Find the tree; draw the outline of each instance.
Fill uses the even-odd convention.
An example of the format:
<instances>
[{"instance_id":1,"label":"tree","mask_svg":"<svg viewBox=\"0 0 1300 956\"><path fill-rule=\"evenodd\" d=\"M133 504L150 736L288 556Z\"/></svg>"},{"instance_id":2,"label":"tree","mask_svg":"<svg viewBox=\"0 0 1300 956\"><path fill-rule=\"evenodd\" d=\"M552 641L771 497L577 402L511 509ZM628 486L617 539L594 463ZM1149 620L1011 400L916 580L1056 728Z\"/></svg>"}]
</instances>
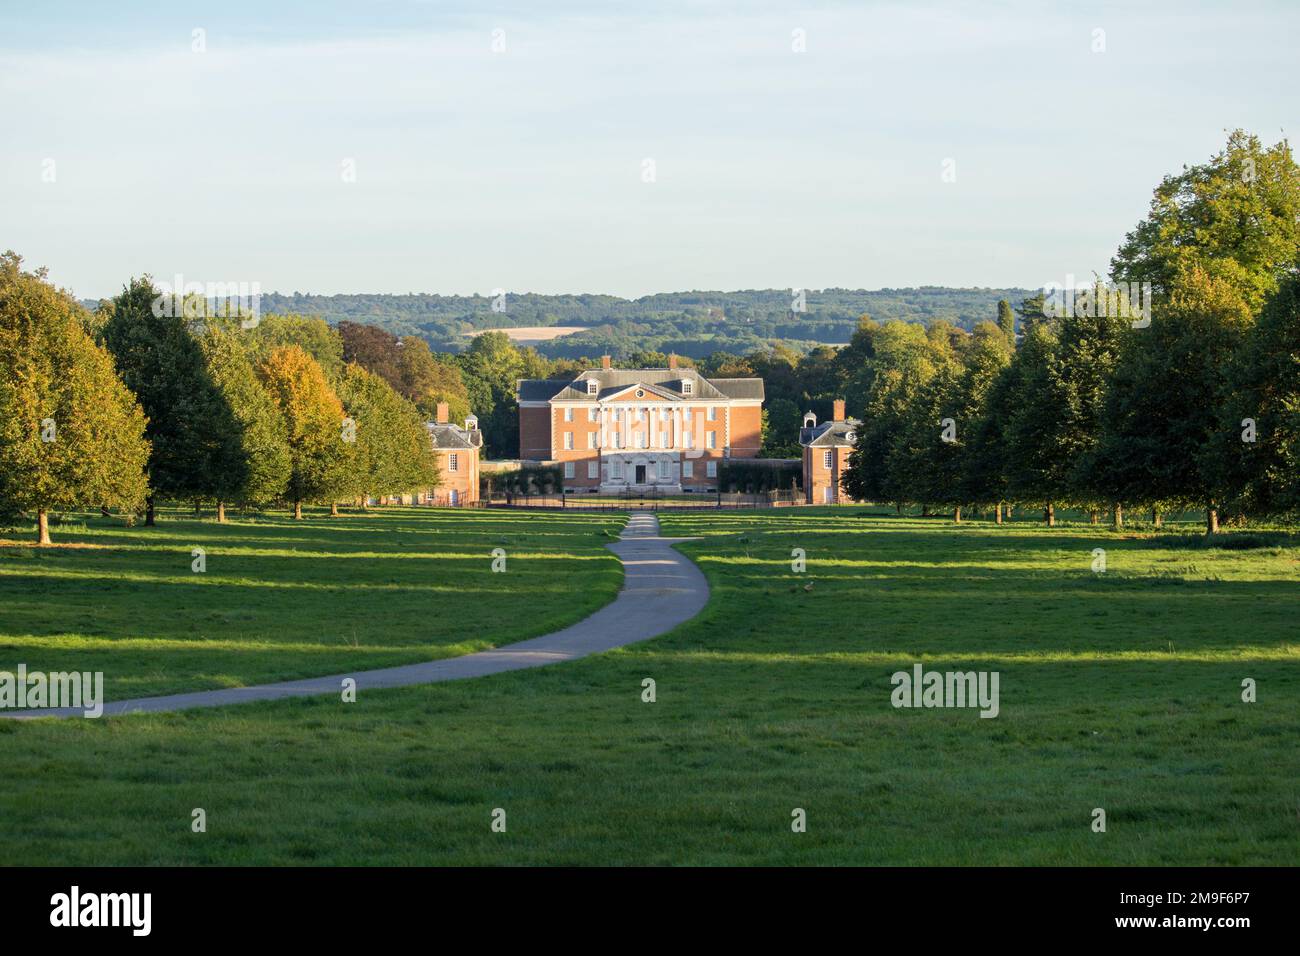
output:
<instances>
[{"instance_id":1,"label":"tree","mask_svg":"<svg viewBox=\"0 0 1300 956\"><path fill-rule=\"evenodd\" d=\"M1066 424L1060 384L1052 368L1058 340L1046 320L1030 324L1007 370L1014 388L1002 398L1008 403L1001 431L1008 491L1012 499L1042 504L1047 525L1055 525L1055 505L1070 495L1071 462L1058 452Z\"/></svg>"},{"instance_id":2,"label":"tree","mask_svg":"<svg viewBox=\"0 0 1300 956\"><path fill-rule=\"evenodd\" d=\"M434 356L425 340L415 337L406 337L401 340L399 361L400 385L396 386L400 394L415 405L427 421L433 418L438 404L444 402L448 404L451 421L463 421L472 411L467 390L460 369L453 361Z\"/></svg>"},{"instance_id":3,"label":"tree","mask_svg":"<svg viewBox=\"0 0 1300 956\"><path fill-rule=\"evenodd\" d=\"M1283 282L1233 356L1226 377L1226 404L1218 427L1202 456L1201 466L1210 477L1211 483L1222 491L1225 503L1245 514L1285 516L1300 516L1300 277L1290 277Z\"/></svg>"},{"instance_id":4,"label":"tree","mask_svg":"<svg viewBox=\"0 0 1300 956\"><path fill-rule=\"evenodd\" d=\"M863 373L863 379L871 382L865 400L864 424L858 434L843 482L846 493L856 500L901 502L910 499L907 478L894 459L895 438L904 426L906 410L935 372L930 344L923 326L891 320L872 332L873 357L869 374Z\"/></svg>"},{"instance_id":5,"label":"tree","mask_svg":"<svg viewBox=\"0 0 1300 956\"><path fill-rule=\"evenodd\" d=\"M849 407L861 408L866 406L875 372L875 355L874 338L881 326L867 316L862 315L848 345L826 357L825 366L820 367L812 352L800 362L799 371L805 393L810 397L817 396L827 381L834 381L837 393L835 397L843 397Z\"/></svg>"},{"instance_id":6,"label":"tree","mask_svg":"<svg viewBox=\"0 0 1300 956\"><path fill-rule=\"evenodd\" d=\"M401 377L400 367L401 341L396 335L378 327L344 320L338 323L337 331L342 347L342 358L344 363L355 363L377 375L395 387L400 387Z\"/></svg>"},{"instance_id":7,"label":"tree","mask_svg":"<svg viewBox=\"0 0 1300 956\"><path fill-rule=\"evenodd\" d=\"M762 378L767 396L783 396L794 398L797 394L799 386L797 367L801 357L799 353L779 342L766 349L753 352L747 357L747 363L752 370L751 375Z\"/></svg>"},{"instance_id":8,"label":"tree","mask_svg":"<svg viewBox=\"0 0 1300 956\"><path fill-rule=\"evenodd\" d=\"M494 331L475 336L468 349L459 356L459 364L464 375L471 407L476 410L489 454L500 456L515 455L518 449L518 409L516 395L516 380L527 377L546 377L549 371L546 362L533 352L529 355L517 348L504 333Z\"/></svg>"},{"instance_id":9,"label":"tree","mask_svg":"<svg viewBox=\"0 0 1300 956\"><path fill-rule=\"evenodd\" d=\"M1007 477L1008 465L1004 435L1007 415L1014 396L1019 394L1022 388L1023 366L1012 364L1009 351L1007 359L992 377L974 420L965 432L965 467L962 480L963 498L974 503L994 504L997 524L1003 522L1003 504L1008 500L1010 493Z\"/></svg>"},{"instance_id":10,"label":"tree","mask_svg":"<svg viewBox=\"0 0 1300 956\"><path fill-rule=\"evenodd\" d=\"M218 522L225 521L225 503L260 504L282 497L290 476L290 456L286 424L276 401L258 375L246 333L230 322L212 321L205 330L200 341L209 375L236 417L236 451L229 465L217 478L215 490Z\"/></svg>"},{"instance_id":11,"label":"tree","mask_svg":"<svg viewBox=\"0 0 1300 956\"><path fill-rule=\"evenodd\" d=\"M977 325L965 349L962 375L944 409L957 425L952 449L958 455L945 478L952 490L948 499L958 503L995 504L1000 523L1005 492L1002 481L1000 445L988 443L990 424L996 423L1001 408L994 404L995 387L1010 362L1014 347L1000 326L985 322Z\"/></svg>"},{"instance_id":12,"label":"tree","mask_svg":"<svg viewBox=\"0 0 1300 956\"><path fill-rule=\"evenodd\" d=\"M0 504L36 513L38 544L49 544L48 511L88 502L133 509L143 501L146 492L145 467L149 456L144 413L136 400L115 373L111 356L93 342L84 330L85 312L68 296L44 282L45 272L28 273L21 271L21 258L11 251L0 257Z\"/></svg>"},{"instance_id":13,"label":"tree","mask_svg":"<svg viewBox=\"0 0 1300 956\"><path fill-rule=\"evenodd\" d=\"M293 314L268 314L261 317L257 325L250 330L250 338L258 363L264 362L273 350L282 346L295 345L301 348L317 362L331 382L342 374L344 363L342 341L337 331L320 318Z\"/></svg>"},{"instance_id":14,"label":"tree","mask_svg":"<svg viewBox=\"0 0 1300 956\"><path fill-rule=\"evenodd\" d=\"M156 495L197 501L216 498L222 475L238 465L238 425L235 416L208 373L202 350L188 327L187 315L196 303L164 302L148 277L132 279L114 300L111 314L103 326L103 339L126 386L136 395L148 419L146 434L151 446L148 473L150 490L146 502L146 524L154 524Z\"/></svg>"},{"instance_id":15,"label":"tree","mask_svg":"<svg viewBox=\"0 0 1300 956\"><path fill-rule=\"evenodd\" d=\"M626 360L627 367L635 368L667 368L669 364L669 353L657 350L640 350L630 354ZM679 367L693 368L695 364L691 359L678 356Z\"/></svg>"},{"instance_id":16,"label":"tree","mask_svg":"<svg viewBox=\"0 0 1300 956\"><path fill-rule=\"evenodd\" d=\"M1110 310L1101 307L1105 286L1098 281L1091 297L1078 297L1075 308L1060 316L1056 324L1056 343L1050 369L1053 380L1053 392L1060 404L1057 452L1066 462L1068 484L1074 501L1095 506L1107 501L1111 504L1114 523L1121 526L1123 497L1107 484L1104 472L1097 467L1096 452L1101 435L1101 420L1107 389L1117 363L1124 337L1132 331L1129 318L1105 314Z\"/></svg>"},{"instance_id":17,"label":"tree","mask_svg":"<svg viewBox=\"0 0 1300 956\"><path fill-rule=\"evenodd\" d=\"M799 457L798 436L802 421L802 412L794 402L787 398L777 398L768 402L763 411L767 428L763 442L764 453L768 457Z\"/></svg>"},{"instance_id":18,"label":"tree","mask_svg":"<svg viewBox=\"0 0 1300 956\"><path fill-rule=\"evenodd\" d=\"M295 519L302 519L302 503L331 503L348 494L352 431L346 422L342 403L328 383L320 365L300 347L291 345L273 349L261 365L260 373L267 388L276 401L285 422L289 449L290 471L285 493L293 508Z\"/></svg>"},{"instance_id":19,"label":"tree","mask_svg":"<svg viewBox=\"0 0 1300 956\"><path fill-rule=\"evenodd\" d=\"M1218 508L1229 493L1215 469L1206 467L1205 455L1227 404L1227 371L1235 351L1253 320L1240 283L1214 276L1194 265L1187 274L1177 277L1167 303L1153 318L1151 326L1128 335L1107 395L1095 465L1120 501L1167 501L1183 506L1198 506L1206 509L1207 534L1218 531Z\"/></svg>"},{"instance_id":20,"label":"tree","mask_svg":"<svg viewBox=\"0 0 1300 956\"><path fill-rule=\"evenodd\" d=\"M998 301L996 325L1013 351L1016 343L1016 332L1015 313L1007 300L1003 299Z\"/></svg>"},{"instance_id":21,"label":"tree","mask_svg":"<svg viewBox=\"0 0 1300 956\"><path fill-rule=\"evenodd\" d=\"M1258 310L1284 277L1294 272L1300 255L1300 172L1285 141L1265 149L1257 137L1236 129L1229 135L1225 148L1207 163L1184 168L1180 174L1166 176L1155 190L1148 215L1127 236L1111 263L1112 276L1118 280L1151 283L1158 298L1172 296L1178 278L1196 269L1236 286L1249 309Z\"/></svg>"},{"instance_id":22,"label":"tree","mask_svg":"<svg viewBox=\"0 0 1300 956\"><path fill-rule=\"evenodd\" d=\"M355 422L355 443L344 491L348 497L361 497L434 487L437 483L437 470L428 430L418 411L390 387L381 377L355 364L348 364L339 383L339 394L348 417Z\"/></svg>"},{"instance_id":23,"label":"tree","mask_svg":"<svg viewBox=\"0 0 1300 956\"><path fill-rule=\"evenodd\" d=\"M895 424L888 443L887 466L890 485L896 489L894 498L928 504L954 504L956 520L960 521L960 502L959 475L961 447L954 430L965 428L960 392L963 378L959 355L965 334L959 331L956 339L949 334L954 328L946 323L937 323L925 331L926 346L924 379L911 390L898 393Z\"/></svg>"},{"instance_id":24,"label":"tree","mask_svg":"<svg viewBox=\"0 0 1300 956\"><path fill-rule=\"evenodd\" d=\"M1152 326L1132 336L1119 361L1108 395L1098 465L1108 482L1149 497L1205 507L1207 533L1217 532L1219 507L1240 492L1238 477L1215 458L1215 434L1223 428L1222 411L1232 404L1227 373L1260 308L1300 264L1300 172L1285 141L1265 150L1256 138L1238 130L1230 134L1225 148L1208 162L1166 177L1155 191L1149 213L1128 236L1111 263L1115 280L1153 284Z\"/></svg>"}]
</instances>

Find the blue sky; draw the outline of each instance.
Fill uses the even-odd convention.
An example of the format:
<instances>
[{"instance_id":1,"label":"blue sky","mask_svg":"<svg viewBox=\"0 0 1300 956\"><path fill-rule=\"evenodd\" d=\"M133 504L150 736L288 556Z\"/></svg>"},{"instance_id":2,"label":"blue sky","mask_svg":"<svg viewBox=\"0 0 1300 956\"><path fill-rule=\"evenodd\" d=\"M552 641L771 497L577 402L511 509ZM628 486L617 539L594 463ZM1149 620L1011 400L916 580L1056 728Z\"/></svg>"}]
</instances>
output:
<instances>
[{"instance_id":1,"label":"blue sky","mask_svg":"<svg viewBox=\"0 0 1300 956\"><path fill-rule=\"evenodd\" d=\"M259 283L265 292L596 292L627 295L694 289L1040 285L1101 271L1163 174L1208 158L1239 125L1273 143L1296 128L1300 4L1288 3L600 3L12 3L0 5L0 248L13 248L82 297L113 295L130 275ZM956 181L944 182L945 160L954 162ZM203 30L204 52L194 52L194 30Z\"/></svg>"}]
</instances>

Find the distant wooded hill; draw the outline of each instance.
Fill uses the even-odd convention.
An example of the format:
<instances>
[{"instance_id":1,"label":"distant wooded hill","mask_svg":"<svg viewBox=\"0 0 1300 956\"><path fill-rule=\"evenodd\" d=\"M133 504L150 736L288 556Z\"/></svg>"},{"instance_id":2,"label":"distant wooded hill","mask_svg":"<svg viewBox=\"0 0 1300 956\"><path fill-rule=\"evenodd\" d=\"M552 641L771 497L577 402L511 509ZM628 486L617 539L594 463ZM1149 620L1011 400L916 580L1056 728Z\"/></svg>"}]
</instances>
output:
<instances>
[{"instance_id":1,"label":"distant wooded hill","mask_svg":"<svg viewBox=\"0 0 1300 956\"><path fill-rule=\"evenodd\" d=\"M897 319L924 323L945 320L968 330L981 320L995 320L997 300L1005 298L1015 305L1034 292L1024 289L922 287L906 289L856 290L832 288L805 292L806 311L794 312L790 290L709 291L662 293L631 300L605 295L506 294L505 313L492 311L493 298L485 296L351 294L327 295L264 293L261 302L263 312L319 315L333 324L343 320L375 325L399 335L423 336L435 350L457 352L469 345L466 333L485 329L530 326L580 326L586 330L537 344L538 351L552 358L575 358L608 353L620 358L641 351L669 351L698 358L719 350L745 355L776 339L802 351L820 344L847 344L860 316L868 314L878 321Z\"/></svg>"}]
</instances>

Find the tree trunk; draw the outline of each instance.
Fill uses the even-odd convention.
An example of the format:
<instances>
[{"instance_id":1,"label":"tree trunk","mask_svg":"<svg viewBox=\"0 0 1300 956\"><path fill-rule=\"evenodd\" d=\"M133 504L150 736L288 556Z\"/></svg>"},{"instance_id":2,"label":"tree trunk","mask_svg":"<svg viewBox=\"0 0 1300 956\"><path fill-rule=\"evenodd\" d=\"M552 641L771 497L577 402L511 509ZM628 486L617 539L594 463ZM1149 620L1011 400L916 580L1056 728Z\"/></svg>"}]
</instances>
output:
<instances>
[{"instance_id":1,"label":"tree trunk","mask_svg":"<svg viewBox=\"0 0 1300 956\"><path fill-rule=\"evenodd\" d=\"M1112 507L1112 524L1115 529L1121 529L1124 525L1123 503L1115 502Z\"/></svg>"},{"instance_id":2,"label":"tree trunk","mask_svg":"<svg viewBox=\"0 0 1300 956\"><path fill-rule=\"evenodd\" d=\"M1098 524L1099 517L1096 508L1090 511L1089 518L1090 524L1094 525Z\"/></svg>"},{"instance_id":3,"label":"tree trunk","mask_svg":"<svg viewBox=\"0 0 1300 956\"><path fill-rule=\"evenodd\" d=\"M330 515L333 517L338 517L339 515L338 507L337 502L330 502Z\"/></svg>"},{"instance_id":4,"label":"tree trunk","mask_svg":"<svg viewBox=\"0 0 1300 956\"><path fill-rule=\"evenodd\" d=\"M962 520L962 509L960 505L955 507L954 516L954 523L960 524Z\"/></svg>"},{"instance_id":5,"label":"tree trunk","mask_svg":"<svg viewBox=\"0 0 1300 956\"><path fill-rule=\"evenodd\" d=\"M302 502L299 500L294 500L294 512L293 516L295 520L302 520Z\"/></svg>"},{"instance_id":6,"label":"tree trunk","mask_svg":"<svg viewBox=\"0 0 1300 956\"><path fill-rule=\"evenodd\" d=\"M998 502L996 507L995 518L996 524L1001 525L1004 519L1003 510L1003 502Z\"/></svg>"},{"instance_id":7,"label":"tree trunk","mask_svg":"<svg viewBox=\"0 0 1300 956\"><path fill-rule=\"evenodd\" d=\"M201 502L199 499L195 499L194 504L194 513L196 518L201 518Z\"/></svg>"},{"instance_id":8,"label":"tree trunk","mask_svg":"<svg viewBox=\"0 0 1300 956\"><path fill-rule=\"evenodd\" d=\"M901 502L896 502L896 514L901 516L903 507Z\"/></svg>"},{"instance_id":9,"label":"tree trunk","mask_svg":"<svg viewBox=\"0 0 1300 956\"><path fill-rule=\"evenodd\" d=\"M225 505L225 501L218 500L216 507L216 519L218 523L226 523Z\"/></svg>"},{"instance_id":10,"label":"tree trunk","mask_svg":"<svg viewBox=\"0 0 1300 956\"><path fill-rule=\"evenodd\" d=\"M1211 506L1207 508L1206 523L1206 535L1218 534L1219 530L1219 517L1217 509Z\"/></svg>"},{"instance_id":11,"label":"tree trunk","mask_svg":"<svg viewBox=\"0 0 1300 956\"><path fill-rule=\"evenodd\" d=\"M46 510L40 509L37 513L37 536L39 545L49 545L52 543L50 538L48 524L48 514Z\"/></svg>"},{"instance_id":12,"label":"tree trunk","mask_svg":"<svg viewBox=\"0 0 1300 956\"><path fill-rule=\"evenodd\" d=\"M1163 516L1157 507L1153 507L1152 512L1152 520L1154 527L1159 528L1163 527Z\"/></svg>"},{"instance_id":13,"label":"tree trunk","mask_svg":"<svg viewBox=\"0 0 1300 956\"><path fill-rule=\"evenodd\" d=\"M109 517L111 513L109 508L105 505L101 505L101 516Z\"/></svg>"},{"instance_id":14,"label":"tree trunk","mask_svg":"<svg viewBox=\"0 0 1300 956\"><path fill-rule=\"evenodd\" d=\"M929 504L922 504L922 510L921 517L929 517Z\"/></svg>"},{"instance_id":15,"label":"tree trunk","mask_svg":"<svg viewBox=\"0 0 1300 956\"><path fill-rule=\"evenodd\" d=\"M145 526L153 526L156 524L155 517L154 497L151 495L146 498Z\"/></svg>"},{"instance_id":16,"label":"tree trunk","mask_svg":"<svg viewBox=\"0 0 1300 956\"><path fill-rule=\"evenodd\" d=\"M1054 504L1049 503L1046 507L1044 513L1045 522L1048 527L1054 527L1056 522Z\"/></svg>"}]
</instances>

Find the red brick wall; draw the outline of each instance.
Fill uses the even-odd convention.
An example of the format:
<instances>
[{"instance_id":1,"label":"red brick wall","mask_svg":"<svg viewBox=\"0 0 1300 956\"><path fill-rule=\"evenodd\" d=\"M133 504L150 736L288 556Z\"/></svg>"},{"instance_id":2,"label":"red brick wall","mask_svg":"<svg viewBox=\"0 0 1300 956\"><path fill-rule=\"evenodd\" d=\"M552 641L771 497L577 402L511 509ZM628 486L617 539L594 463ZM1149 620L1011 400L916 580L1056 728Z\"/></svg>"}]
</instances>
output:
<instances>
[{"instance_id":1,"label":"red brick wall","mask_svg":"<svg viewBox=\"0 0 1300 956\"><path fill-rule=\"evenodd\" d=\"M565 405L552 407L520 407L520 459L574 463L574 476L563 480L568 487L591 487L600 484L600 477L588 478L587 462L599 459L599 449L588 448L588 435L600 433L600 421L588 421L586 406L573 405L573 421L564 421ZM732 458L755 458L761 453L761 406L730 407L719 404L715 421L707 421L703 406L690 405L693 417L689 428L703 457L696 459L696 474L683 481L694 486L714 485L718 479L706 477L705 464L710 458L720 463L728 443ZM620 451L635 451L635 434L663 428L656 416L652 422L630 423L626 426L629 446ZM648 395L642 401L651 406L674 404ZM708 431L716 432L716 447L708 450L705 438ZM574 448L564 448L564 434L572 431ZM611 427L621 431L625 426L619 424ZM673 451L683 451L680 443ZM675 423L670 430L676 433Z\"/></svg>"},{"instance_id":2,"label":"red brick wall","mask_svg":"<svg viewBox=\"0 0 1300 956\"><path fill-rule=\"evenodd\" d=\"M438 464L439 484L431 493L431 503L441 505L450 504L450 492L453 488L457 493L457 503L463 505L477 501L479 496L479 449L458 449L454 451L448 450L436 450L436 456ZM457 472L449 471L449 461L451 453L457 455Z\"/></svg>"},{"instance_id":3,"label":"red brick wall","mask_svg":"<svg viewBox=\"0 0 1300 956\"><path fill-rule=\"evenodd\" d=\"M683 467L688 460L691 464L693 473L690 477L682 477L681 482L683 486L699 489L718 486L724 459L721 446L716 449L703 451L700 457L688 458L685 452L682 456L682 463ZM713 477L708 476L707 462L715 462L717 471Z\"/></svg>"},{"instance_id":4,"label":"red brick wall","mask_svg":"<svg viewBox=\"0 0 1300 956\"><path fill-rule=\"evenodd\" d=\"M520 445L519 458L525 460L548 460L551 456L551 432L547 407L521 407L519 411L520 417Z\"/></svg>"},{"instance_id":5,"label":"red brick wall","mask_svg":"<svg viewBox=\"0 0 1300 956\"><path fill-rule=\"evenodd\" d=\"M848 458L853 449L849 447L821 448L804 446L803 451L803 484L806 502L810 504L825 504L825 488L834 488L832 503L847 503L851 500L842 488L843 477L848 467ZM833 453L832 468L828 470L825 466L825 454L828 450Z\"/></svg>"},{"instance_id":6,"label":"red brick wall","mask_svg":"<svg viewBox=\"0 0 1300 956\"><path fill-rule=\"evenodd\" d=\"M594 461L599 462L599 448L588 448L589 435L595 434L599 441L600 421L588 421L587 407L569 406L573 411L573 421L564 421L565 406L555 406L551 413L551 432L553 444L549 458L561 464L562 473L565 462L572 462L574 466L573 477L563 477L565 487L584 488L598 486L600 482L599 469L595 478L588 478L588 463ZM573 434L573 449L566 449L564 439L566 431Z\"/></svg>"},{"instance_id":7,"label":"red brick wall","mask_svg":"<svg viewBox=\"0 0 1300 956\"><path fill-rule=\"evenodd\" d=\"M761 408L757 406L730 407L730 432L731 454L733 458L753 458L759 455L761 448Z\"/></svg>"}]
</instances>

